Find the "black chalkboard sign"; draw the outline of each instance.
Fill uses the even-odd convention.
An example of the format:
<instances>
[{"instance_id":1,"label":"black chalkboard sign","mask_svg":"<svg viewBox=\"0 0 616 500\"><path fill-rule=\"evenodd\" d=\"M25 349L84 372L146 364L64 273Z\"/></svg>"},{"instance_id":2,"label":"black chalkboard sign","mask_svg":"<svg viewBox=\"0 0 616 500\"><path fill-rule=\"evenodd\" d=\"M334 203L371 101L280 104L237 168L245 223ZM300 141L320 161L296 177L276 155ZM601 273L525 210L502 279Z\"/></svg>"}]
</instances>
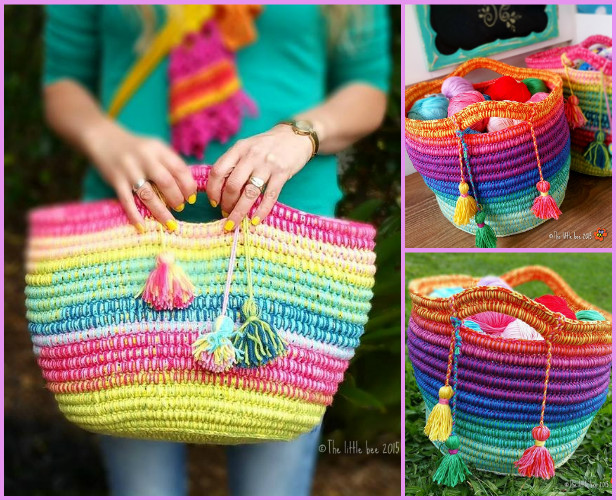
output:
<instances>
[{"instance_id":1,"label":"black chalkboard sign","mask_svg":"<svg viewBox=\"0 0 616 500\"><path fill-rule=\"evenodd\" d=\"M558 36L557 5L423 5L417 6L418 20L427 55L428 69L432 70L474 57L485 56L538 42Z\"/></svg>"},{"instance_id":2,"label":"black chalkboard sign","mask_svg":"<svg viewBox=\"0 0 616 500\"><path fill-rule=\"evenodd\" d=\"M545 11L545 5L432 5L430 11L430 22L436 33L436 49L443 54L452 54L459 49L470 50L499 39L503 40L522 37L535 33L540 33L546 29L548 22L548 17Z\"/></svg>"}]
</instances>

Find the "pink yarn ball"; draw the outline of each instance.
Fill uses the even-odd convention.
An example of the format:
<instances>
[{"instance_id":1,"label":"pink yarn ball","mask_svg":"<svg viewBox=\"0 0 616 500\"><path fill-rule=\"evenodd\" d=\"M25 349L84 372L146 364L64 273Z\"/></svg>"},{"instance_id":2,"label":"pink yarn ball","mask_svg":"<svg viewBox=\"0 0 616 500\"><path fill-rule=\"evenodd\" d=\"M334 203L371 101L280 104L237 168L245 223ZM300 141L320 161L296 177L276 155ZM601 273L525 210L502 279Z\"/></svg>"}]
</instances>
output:
<instances>
[{"instance_id":1,"label":"pink yarn ball","mask_svg":"<svg viewBox=\"0 0 616 500\"><path fill-rule=\"evenodd\" d=\"M520 121L515 119L498 117L490 117L487 124L487 132L494 132L508 128L520 123Z\"/></svg>"},{"instance_id":2,"label":"pink yarn ball","mask_svg":"<svg viewBox=\"0 0 616 500\"><path fill-rule=\"evenodd\" d=\"M469 105L485 101L485 99L481 93L477 91L470 92L465 92L451 98L448 109L448 116L451 116L465 108ZM470 128L479 132L483 132L487 126L488 120L487 118L479 121L472 125Z\"/></svg>"},{"instance_id":3,"label":"pink yarn ball","mask_svg":"<svg viewBox=\"0 0 616 500\"><path fill-rule=\"evenodd\" d=\"M535 94L531 96L531 98L526 102L539 102L543 100L548 97L549 94L544 92L539 92Z\"/></svg>"},{"instance_id":4,"label":"pink yarn ball","mask_svg":"<svg viewBox=\"0 0 616 500\"><path fill-rule=\"evenodd\" d=\"M455 96L465 92L469 92L475 90L471 82L461 77L456 76L450 77L444 80L441 88L441 92L449 99Z\"/></svg>"},{"instance_id":5,"label":"pink yarn ball","mask_svg":"<svg viewBox=\"0 0 616 500\"><path fill-rule=\"evenodd\" d=\"M470 319L478 324L485 334L500 336L509 324L515 320L515 318L498 312L489 311L489 312L480 313L470 317Z\"/></svg>"}]
</instances>

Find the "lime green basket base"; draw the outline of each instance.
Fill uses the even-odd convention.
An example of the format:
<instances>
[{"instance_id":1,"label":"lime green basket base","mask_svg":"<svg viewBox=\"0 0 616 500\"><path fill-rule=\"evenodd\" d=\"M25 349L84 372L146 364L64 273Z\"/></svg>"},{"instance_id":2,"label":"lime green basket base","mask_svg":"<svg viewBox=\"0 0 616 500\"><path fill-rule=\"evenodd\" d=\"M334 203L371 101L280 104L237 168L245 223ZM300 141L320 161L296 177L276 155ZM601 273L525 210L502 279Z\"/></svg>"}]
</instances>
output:
<instances>
[{"instance_id":1,"label":"lime green basket base","mask_svg":"<svg viewBox=\"0 0 616 500\"><path fill-rule=\"evenodd\" d=\"M95 433L133 438L172 441L200 444L231 444L277 440L291 440L313 429L321 420L326 409L325 405L232 387L194 383L164 383L118 387L91 392L55 394L59 407L67 419L82 428Z\"/></svg>"}]
</instances>

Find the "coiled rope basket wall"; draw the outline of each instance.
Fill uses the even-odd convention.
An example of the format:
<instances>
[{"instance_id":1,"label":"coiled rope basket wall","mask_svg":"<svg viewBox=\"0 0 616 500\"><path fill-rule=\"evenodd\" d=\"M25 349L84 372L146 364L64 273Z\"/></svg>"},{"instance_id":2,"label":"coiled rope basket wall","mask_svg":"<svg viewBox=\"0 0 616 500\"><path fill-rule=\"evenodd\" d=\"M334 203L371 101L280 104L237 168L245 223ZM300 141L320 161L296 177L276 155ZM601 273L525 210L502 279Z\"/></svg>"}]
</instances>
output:
<instances>
[{"instance_id":1,"label":"coiled rope basket wall","mask_svg":"<svg viewBox=\"0 0 616 500\"><path fill-rule=\"evenodd\" d=\"M137 234L117 200L109 200L41 208L31 213L26 276L27 315L35 354L45 379L66 418L83 428L101 434L201 443L241 443L262 440L290 440L318 425L342 380L367 321L374 280L374 228L369 225L311 215L277 204L263 223L254 228L244 221L233 234L223 232L223 221L196 224L179 221L178 233L165 232L157 221L147 217L145 234ZM200 166L192 169L201 191L205 189L209 168Z\"/></svg>"},{"instance_id":2,"label":"coiled rope basket wall","mask_svg":"<svg viewBox=\"0 0 616 500\"><path fill-rule=\"evenodd\" d=\"M437 276L410 281L409 291L413 306L408 329L408 349L416 380L426 405L427 414L452 411L453 423L448 427L426 426L426 432L448 459L453 454L464 463L479 469L502 474L518 474L547 478L571 457L583 439L595 415L606 400L611 371L611 315L584 301L554 272L544 267L530 266L511 271L501 277L511 288L536 279L543 281L575 311L577 318L604 317L601 321L572 320L511 289L500 286L477 286L479 279L462 275ZM501 313L517 318L536 330L538 340L513 339L479 333L467 318L480 313ZM455 473L436 474L434 480L452 486L460 482L468 471L461 462ZM554 460L550 469L548 456L541 456L540 464L525 464L522 458L528 451L544 453L546 449ZM460 287L464 289L449 297L439 298L430 294L441 287Z\"/></svg>"},{"instance_id":3,"label":"coiled rope basket wall","mask_svg":"<svg viewBox=\"0 0 616 500\"><path fill-rule=\"evenodd\" d=\"M531 68L550 70L562 77L563 83L564 97L567 102L573 97L583 114L582 121L578 123L572 123L571 142L571 169L586 174L598 176L611 176L611 124L612 102L612 61L601 57L589 50L592 45L599 44L612 47L612 38L596 35L588 38L578 45L550 49L527 57L526 64ZM572 67L576 59L588 62L596 71L576 69Z\"/></svg>"},{"instance_id":4,"label":"coiled rope basket wall","mask_svg":"<svg viewBox=\"0 0 616 500\"><path fill-rule=\"evenodd\" d=\"M545 222L531 211L541 181L548 181L547 189L559 206L563 201L569 175L570 159L570 146L569 131L564 113L562 80L556 74L545 71L517 68L486 58L477 58L464 63L447 77L417 84L408 88L405 94L405 113L409 111L416 101L429 95L440 92L443 81L450 76L464 76L476 69L485 68L516 79L535 78L543 80L550 89L549 96L540 102L525 103L502 101L487 101L471 104L448 118L424 121L405 118L405 139L407 152L413 165L436 196L440 208L444 216L455 224L454 215L461 182L470 185L470 193L481 208L474 221L455 226L474 235L479 225L488 224L499 237L523 232ZM491 117L513 118L522 122L511 127L490 133L468 134L467 129L477 122ZM475 89L482 92L492 81L474 84Z\"/></svg>"}]
</instances>

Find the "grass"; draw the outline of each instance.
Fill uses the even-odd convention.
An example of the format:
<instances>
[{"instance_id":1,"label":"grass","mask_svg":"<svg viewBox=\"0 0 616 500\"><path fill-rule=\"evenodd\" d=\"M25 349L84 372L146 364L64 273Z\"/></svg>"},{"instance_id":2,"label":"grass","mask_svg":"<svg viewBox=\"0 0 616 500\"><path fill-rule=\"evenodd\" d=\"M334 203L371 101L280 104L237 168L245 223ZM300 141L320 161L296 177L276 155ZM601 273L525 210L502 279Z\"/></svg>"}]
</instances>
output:
<instances>
[{"instance_id":1,"label":"grass","mask_svg":"<svg viewBox=\"0 0 616 500\"><path fill-rule=\"evenodd\" d=\"M423 433L425 422L425 407L413 375L412 367L407 357L405 376L406 395L405 400L405 471L406 495L470 496L474 495L491 496L566 496L611 495L612 418L611 399L611 384L607 401L595 418L583 441L571 459L556 471L555 477L547 481L536 479L497 475L492 473L472 470L472 474L466 481L454 488L442 487L430 480L441 455ZM440 254L407 254L405 264L407 285L409 280L430 275L459 273L480 276L502 273L517 267L527 265L544 265L559 273L580 296L604 310L611 311L611 254L533 254L529 253L511 254ZM551 292L544 284L532 282L517 288L521 293L534 297ZM405 309L407 321L411 310L411 303L407 295Z\"/></svg>"}]
</instances>

